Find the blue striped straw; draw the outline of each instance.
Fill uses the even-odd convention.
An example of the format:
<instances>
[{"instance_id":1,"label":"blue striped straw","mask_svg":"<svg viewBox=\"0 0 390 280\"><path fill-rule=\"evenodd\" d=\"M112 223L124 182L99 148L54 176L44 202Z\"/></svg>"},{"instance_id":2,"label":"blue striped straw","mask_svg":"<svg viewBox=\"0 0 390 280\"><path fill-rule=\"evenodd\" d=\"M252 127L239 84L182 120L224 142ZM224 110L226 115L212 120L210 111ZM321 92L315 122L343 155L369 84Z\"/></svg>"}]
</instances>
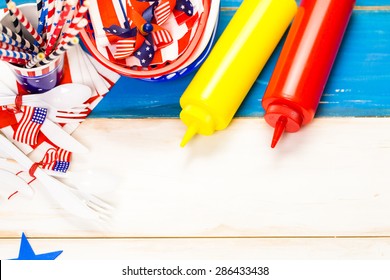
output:
<instances>
[{"instance_id":1,"label":"blue striped straw","mask_svg":"<svg viewBox=\"0 0 390 280\"><path fill-rule=\"evenodd\" d=\"M4 42L23 48L32 52L38 53L39 51L38 47L32 44L27 40L23 37L14 32L6 26L0 23L0 32L1 32L9 38L8 40L8 42L10 38L11 39L19 43L21 45L20 46L7 42L7 40L3 38Z\"/></svg>"},{"instance_id":2,"label":"blue striped straw","mask_svg":"<svg viewBox=\"0 0 390 280\"><path fill-rule=\"evenodd\" d=\"M4 49L0 49L0 55L3 56L12 58L21 59L30 60L34 58L34 55L22 52L6 50Z\"/></svg>"},{"instance_id":3,"label":"blue striped straw","mask_svg":"<svg viewBox=\"0 0 390 280\"><path fill-rule=\"evenodd\" d=\"M0 36L0 42L3 42L16 47L21 48L27 51L31 51L36 54L36 52L35 52L30 49L26 48L25 44L21 42L19 42L9 37L3 33L1 33Z\"/></svg>"}]
</instances>

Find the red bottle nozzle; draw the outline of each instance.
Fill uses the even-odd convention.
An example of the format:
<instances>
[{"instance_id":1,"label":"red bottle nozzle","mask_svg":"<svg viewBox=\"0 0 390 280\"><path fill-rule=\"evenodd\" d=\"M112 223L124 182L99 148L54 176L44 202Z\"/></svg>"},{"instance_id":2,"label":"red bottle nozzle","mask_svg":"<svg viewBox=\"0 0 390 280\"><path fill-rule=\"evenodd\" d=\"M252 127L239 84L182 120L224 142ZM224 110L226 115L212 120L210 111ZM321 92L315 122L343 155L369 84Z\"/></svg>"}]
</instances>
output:
<instances>
[{"instance_id":1,"label":"red bottle nozzle","mask_svg":"<svg viewBox=\"0 0 390 280\"><path fill-rule=\"evenodd\" d=\"M277 144L281 137L286 127L287 123L287 118L284 116L280 116L276 123L271 145L271 148L274 148Z\"/></svg>"}]
</instances>

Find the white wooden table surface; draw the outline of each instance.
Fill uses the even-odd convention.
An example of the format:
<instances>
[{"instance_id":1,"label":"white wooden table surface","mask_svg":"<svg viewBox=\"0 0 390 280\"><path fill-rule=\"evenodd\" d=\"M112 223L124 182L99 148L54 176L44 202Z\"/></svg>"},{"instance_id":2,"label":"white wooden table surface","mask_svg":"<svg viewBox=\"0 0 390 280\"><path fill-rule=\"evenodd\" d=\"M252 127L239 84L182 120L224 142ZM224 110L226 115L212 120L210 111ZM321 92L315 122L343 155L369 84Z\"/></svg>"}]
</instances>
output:
<instances>
[{"instance_id":1,"label":"white wooden table surface","mask_svg":"<svg viewBox=\"0 0 390 280\"><path fill-rule=\"evenodd\" d=\"M75 154L72 170L102 170L114 174L118 181L116 185L96 185L96 190L116 207L111 221L104 227L75 218L64 212L37 184L35 197L30 200L20 196L1 204L0 259L13 257L18 249L21 231L25 232L35 247L41 250L64 250L61 259L202 258L281 259L308 258L321 259L334 258L339 259L362 258L377 259L390 257L390 178L388 171L390 156L390 120L386 118L319 118L298 133L285 135L277 149L269 148L271 128L261 119L235 119L229 129L216 133L213 137L198 136L184 149L178 145L185 126L177 119L141 120L89 119L72 135L91 149L87 155Z\"/></svg>"}]
</instances>

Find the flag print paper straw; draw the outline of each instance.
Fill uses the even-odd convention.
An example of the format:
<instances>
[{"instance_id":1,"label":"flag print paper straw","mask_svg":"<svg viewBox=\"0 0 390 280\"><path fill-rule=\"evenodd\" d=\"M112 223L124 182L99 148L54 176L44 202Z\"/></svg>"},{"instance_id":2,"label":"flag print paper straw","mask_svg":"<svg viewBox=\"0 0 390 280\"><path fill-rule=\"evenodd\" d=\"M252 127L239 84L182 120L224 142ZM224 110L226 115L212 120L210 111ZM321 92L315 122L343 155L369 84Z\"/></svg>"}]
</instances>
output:
<instances>
[{"instance_id":1,"label":"flag print paper straw","mask_svg":"<svg viewBox=\"0 0 390 280\"><path fill-rule=\"evenodd\" d=\"M17 18L20 22L33 37L38 43L40 47L41 46L44 44L42 37L40 36L36 30L27 19L16 6L16 5L14 2L10 1L7 5L9 10L12 11Z\"/></svg>"},{"instance_id":2,"label":"flag print paper straw","mask_svg":"<svg viewBox=\"0 0 390 280\"><path fill-rule=\"evenodd\" d=\"M51 34L45 50L45 54L46 56L50 54L54 47L59 37L61 31L64 25L70 11L75 4L75 1L71 0L67 0L65 5L64 8L63 12L61 13L59 17L58 22L52 24L55 25L53 33Z\"/></svg>"},{"instance_id":3,"label":"flag print paper straw","mask_svg":"<svg viewBox=\"0 0 390 280\"><path fill-rule=\"evenodd\" d=\"M46 19L48 12L47 4L43 4L48 2L45 0L41 3L43 3L42 10L41 10L38 22L37 31L40 36L44 38L44 32L46 21Z\"/></svg>"},{"instance_id":4,"label":"flag print paper straw","mask_svg":"<svg viewBox=\"0 0 390 280\"><path fill-rule=\"evenodd\" d=\"M64 34L68 29L73 19L74 15L76 11L77 2L75 2L72 6L70 11L67 17L62 30L61 34Z\"/></svg>"},{"instance_id":5,"label":"flag print paper straw","mask_svg":"<svg viewBox=\"0 0 390 280\"><path fill-rule=\"evenodd\" d=\"M52 26L51 26L53 22L55 13L55 0L47 0L47 9L48 9L46 18L45 23L46 29L46 33L47 33L51 30Z\"/></svg>"},{"instance_id":6,"label":"flag print paper straw","mask_svg":"<svg viewBox=\"0 0 390 280\"><path fill-rule=\"evenodd\" d=\"M48 25L48 29L46 33L46 39L48 40L51 36L52 35L58 21L61 13L62 13L63 5L64 0L58 0L55 4L54 8L54 12L52 24L49 27Z\"/></svg>"},{"instance_id":7,"label":"flag print paper straw","mask_svg":"<svg viewBox=\"0 0 390 280\"><path fill-rule=\"evenodd\" d=\"M89 1L84 1L78 10L73 18L73 19L69 27L69 29L74 28L78 23L84 16L88 10L89 8Z\"/></svg>"},{"instance_id":8,"label":"flag print paper straw","mask_svg":"<svg viewBox=\"0 0 390 280\"><path fill-rule=\"evenodd\" d=\"M74 37L74 38L65 44L61 45L60 45L48 56L38 63L38 65L42 66L47 64L54 60L66 52L66 51L79 43L79 39L76 37Z\"/></svg>"},{"instance_id":9,"label":"flag print paper straw","mask_svg":"<svg viewBox=\"0 0 390 280\"><path fill-rule=\"evenodd\" d=\"M2 49L0 49L0 55L7 57L19 59L23 59L30 60L33 58L33 55L27 53L15 51L11 51Z\"/></svg>"},{"instance_id":10,"label":"flag print paper straw","mask_svg":"<svg viewBox=\"0 0 390 280\"><path fill-rule=\"evenodd\" d=\"M12 31L12 30L0 23L0 31L6 35L10 38L14 40L19 43L22 47L23 48L30 50L33 52L38 53L39 51L38 47L32 44L27 40L22 37L18 34Z\"/></svg>"},{"instance_id":11,"label":"flag print paper straw","mask_svg":"<svg viewBox=\"0 0 390 280\"><path fill-rule=\"evenodd\" d=\"M87 26L88 22L89 21L85 19L81 19L76 26L69 29L68 31L61 40L60 44L64 44L66 43L74 37L77 36L82 29Z\"/></svg>"},{"instance_id":12,"label":"flag print paper straw","mask_svg":"<svg viewBox=\"0 0 390 280\"><path fill-rule=\"evenodd\" d=\"M78 34L81 29L85 27L88 23L88 20L86 24L81 27L80 25L79 27L80 20L81 22L89 7L89 3L88 1L84 1L82 5L81 5L68 28L68 29L63 32L62 31L62 36L63 36L61 40L63 43L65 38L69 37L69 35L73 35L74 36ZM75 35L75 30L77 30L77 32Z\"/></svg>"},{"instance_id":13,"label":"flag print paper straw","mask_svg":"<svg viewBox=\"0 0 390 280\"><path fill-rule=\"evenodd\" d=\"M33 67L38 63L44 59L45 58L45 54L41 52L42 53L39 53L31 60L26 64L26 68L29 69Z\"/></svg>"}]
</instances>

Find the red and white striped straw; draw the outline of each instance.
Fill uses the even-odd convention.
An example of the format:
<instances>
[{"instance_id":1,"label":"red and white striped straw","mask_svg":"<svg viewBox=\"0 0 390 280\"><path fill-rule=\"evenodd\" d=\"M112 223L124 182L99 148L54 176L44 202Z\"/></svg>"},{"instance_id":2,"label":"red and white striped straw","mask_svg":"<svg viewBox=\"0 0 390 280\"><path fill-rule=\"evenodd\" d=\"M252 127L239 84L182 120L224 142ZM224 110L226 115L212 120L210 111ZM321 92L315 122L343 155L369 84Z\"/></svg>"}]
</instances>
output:
<instances>
[{"instance_id":1,"label":"red and white striped straw","mask_svg":"<svg viewBox=\"0 0 390 280\"><path fill-rule=\"evenodd\" d=\"M64 34L69 27L75 14L77 6L77 1L75 1L74 4L71 9L64 24L63 28L61 32L61 34Z\"/></svg>"},{"instance_id":2,"label":"red and white striped straw","mask_svg":"<svg viewBox=\"0 0 390 280\"><path fill-rule=\"evenodd\" d=\"M42 37L40 36L36 30L22 13L16 6L16 5L14 2L10 1L7 5L8 9L13 13L20 22L33 37L39 44L39 46L42 46L44 42L43 41Z\"/></svg>"},{"instance_id":3,"label":"red and white striped straw","mask_svg":"<svg viewBox=\"0 0 390 280\"><path fill-rule=\"evenodd\" d=\"M47 44L45 51L45 55L48 56L51 52L55 46L56 43L59 38L62 29L64 25L69 13L74 5L76 4L75 0L67 0L65 4L63 12L61 13L57 23L52 23L55 24L55 28Z\"/></svg>"},{"instance_id":4,"label":"red and white striped straw","mask_svg":"<svg viewBox=\"0 0 390 280\"><path fill-rule=\"evenodd\" d=\"M11 51L25 52L25 50L21 48L8 44L4 42L0 43L0 48L3 49Z\"/></svg>"},{"instance_id":5,"label":"red and white striped straw","mask_svg":"<svg viewBox=\"0 0 390 280\"><path fill-rule=\"evenodd\" d=\"M73 19L70 25L69 26L68 30L66 30L65 31L66 33L70 33L67 31L74 28L75 28L80 21L80 20L84 18L84 16L88 10L89 6L89 1L84 1L83 3L77 11L73 18Z\"/></svg>"},{"instance_id":6,"label":"red and white striped straw","mask_svg":"<svg viewBox=\"0 0 390 280\"><path fill-rule=\"evenodd\" d=\"M46 35L48 35L52 27L53 19L54 21L55 11L55 4L56 0L48 0L47 3L47 7L48 11L45 23L45 29Z\"/></svg>"},{"instance_id":7,"label":"red and white striped straw","mask_svg":"<svg viewBox=\"0 0 390 280\"><path fill-rule=\"evenodd\" d=\"M46 35L45 39L48 40L52 34L55 28L54 22L55 23L56 21L57 23L63 8L63 3L66 1L62 0L61 0L56 2L54 8L54 12L52 20L53 25L52 23L51 25L46 28L48 28L46 31Z\"/></svg>"},{"instance_id":8,"label":"red and white striped straw","mask_svg":"<svg viewBox=\"0 0 390 280\"><path fill-rule=\"evenodd\" d=\"M88 25L88 20L86 19L81 19L77 24L77 25L68 30L66 34L63 37L60 42L60 44L64 44L70 40L74 37L78 35L80 31Z\"/></svg>"},{"instance_id":9,"label":"red and white striped straw","mask_svg":"<svg viewBox=\"0 0 390 280\"><path fill-rule=\"evenodd\" d=\"M0 56L0 60L4 61L5 62L16 64L23 66L27 64L28 62L28 60L23 59L11 58L13 57Z\"/></svg>"}]
</instances>

